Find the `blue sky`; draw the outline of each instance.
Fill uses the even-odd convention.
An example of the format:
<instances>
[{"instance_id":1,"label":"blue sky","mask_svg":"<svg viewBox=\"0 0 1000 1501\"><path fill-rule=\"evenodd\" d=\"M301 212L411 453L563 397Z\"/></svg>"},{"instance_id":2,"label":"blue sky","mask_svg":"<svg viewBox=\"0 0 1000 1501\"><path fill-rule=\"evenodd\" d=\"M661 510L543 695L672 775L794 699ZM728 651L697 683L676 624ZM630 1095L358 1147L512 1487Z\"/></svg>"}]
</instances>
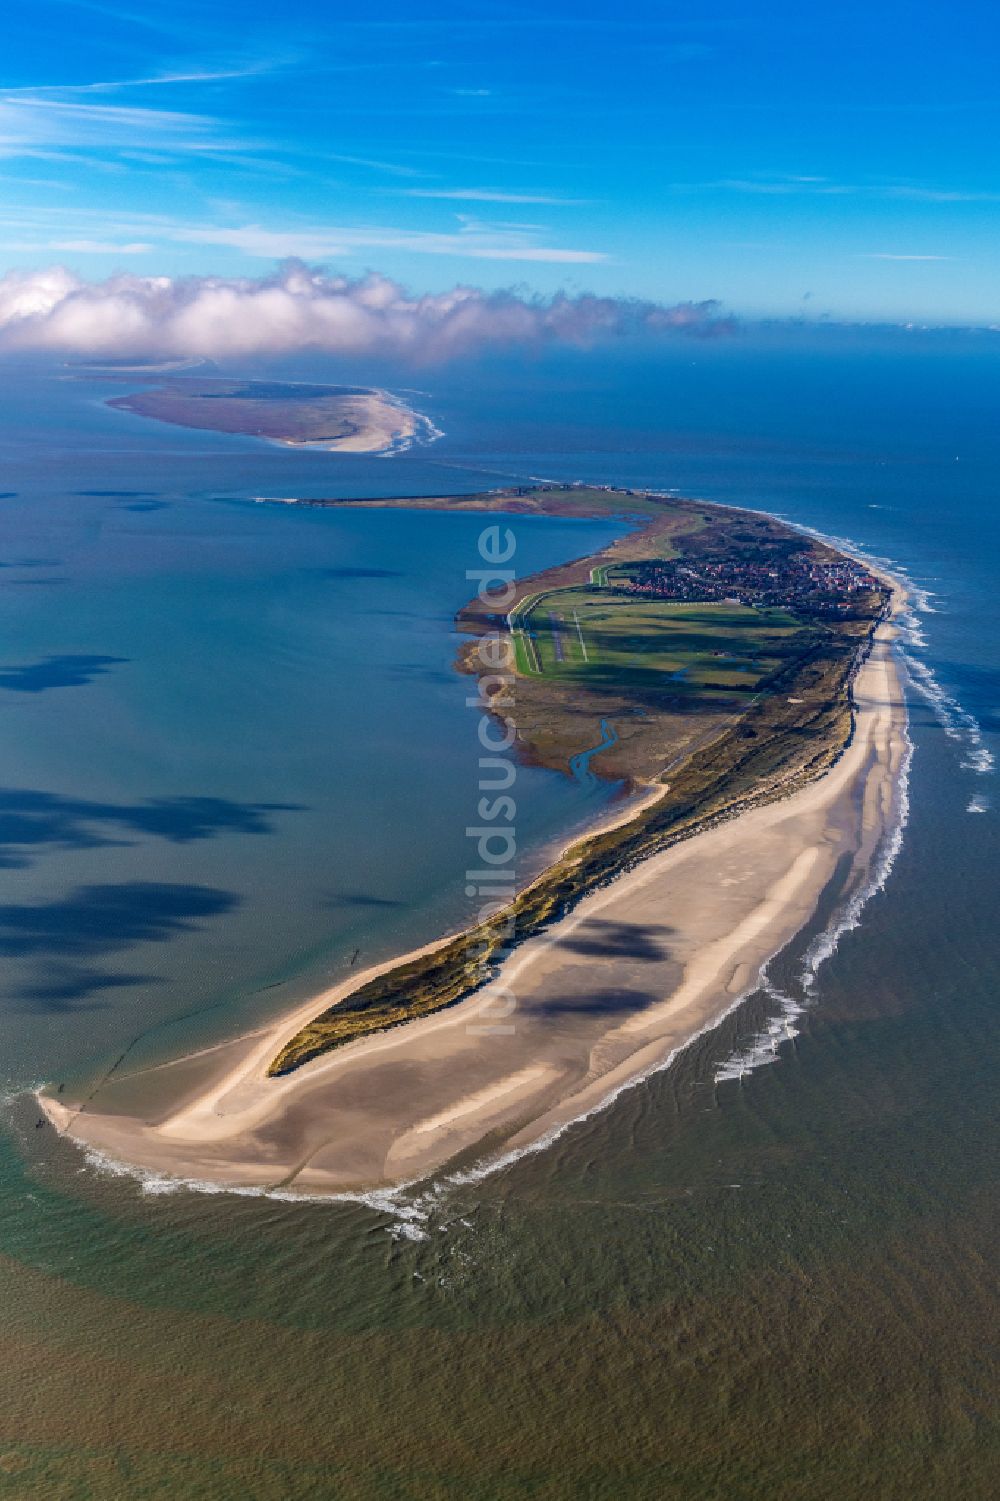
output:
<instances>
[{"instance_id":1,"label":"blue sky","mask_svg":"<svg viewBox=\"0 0 1000 1501\"><path fill-rule=\"evenodd\" d=\"M224 0L7 0L0 72L0 269L63 264L87 279L126 269L138 274L257 276L288 255L357 275L372 267L415 289L441 290L457 283L635 296L670 302L716 298L741 315L1000 324L999 18L994 4L774 3L508 3L262 4Z\"/></svg>"}]
</instances>

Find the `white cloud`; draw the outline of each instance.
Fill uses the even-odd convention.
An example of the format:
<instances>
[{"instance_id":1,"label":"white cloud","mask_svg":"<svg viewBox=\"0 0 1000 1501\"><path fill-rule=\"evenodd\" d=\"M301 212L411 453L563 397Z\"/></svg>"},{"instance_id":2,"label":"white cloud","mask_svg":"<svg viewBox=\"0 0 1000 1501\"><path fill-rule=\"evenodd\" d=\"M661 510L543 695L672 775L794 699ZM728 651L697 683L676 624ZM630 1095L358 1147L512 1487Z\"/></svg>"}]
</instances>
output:
<instances>
[{"instance_id":1,"label":"white cloud","mask_svg":"<svg viewBox=\"0 0 1000 1501\"><path fill-rule=\"evenodd\" d=\"M358 250L402 250L419 254L460 256L465 258L565 264L595 264L608 259L604 252L535 244L533 232L477 224L474 230L463 229L456 233L409 230L390 226L330 227L305 227L289 230L271 230L255 224L229 227L177 226L164 231L165 236L177 242L227 247L263 259L297 258L324 259L350 254Z\"/></svg>"},{"instance_id":2,"label":"white cloud","mask_svg":"<svg viewBox=\"0 0 1000 1501\"><path fill-rule=\"evenodd\" d=\"M249 143L235 141L220 134L219 122L209 116L188 112L121 105L88 103L75 99L5 93L0 96L0 155L46 156L56 149L93 151L144 148L179 153L241 150Z\"/></svg>"},{"instance_id":3,"label":"white cloud","mask_svg":"<svg viewBox=\"0 0 1000 1501\"><path fill-rule=\"evenodd\" d=\"M913 254L903 253L873 252L866 253L864 258L900 262L933 262L950 261L953 257L935 254Z\"/></svg>"},{"instance_id":4,"label":"white cloud","mask_svg":"<svg viewBox=\"0 0 1000 1501\"><path fill-rule=\"evenodd\" d=\"M426 175L423 171L414 167L386 161L381 159L323 151L321 159L341 164L360 166L386 172L392 175L406 177L422 177Z\"/></svg>"},{"instance_id":5,"label":"white cloud","mask_svg":"<svg viewBox=\"0 0 1000 1501\"><path fill-rule=\"evenodd\" d=\"M1000 194L995 191L956 189L944 189L932 187L908 185L892 185L885 190L887 196L912 200L920 202L945 204L958 203L995 203L1000 201Z\"/></svg>"},{"instance_id":6,"label":"white cloud","mask_svg":"<svg viewBox=\"0 0 1000 1501\"><path fill-rule=\"evenodd\" d=\"M28 95L35 96L117 92L123 90L169 85L239 80L258 76L270 70L267 63L257 65L220 69L191 69L123 79L91 82L79 84L40 84L9 89L5 91L8 95Z\"/></svg>"},{"instance_id":7,"label":"white cloud","mask_svg":"<svg viewBox=\"0 0 1000 1501\"><path fill-rule=\"evenodd\" d=\"M482 259L536 262L550 262L572 264L590 264L607 260L606 255L598 252L540 247L526 247L522 248L497 246L475 246L469 250L464 249L463 241L463 249L457 253L468 254L475 258Z\"/></svg>"},{"instance_id":8,"label":"white cloud","mask_svg":"<svg viewBox=\"0 0 1000 1501\"><path fill-rule=\"evenodd\" d=\"M323 261L383 250L480 260L585 265L607 261L606 253L592 249L546 244L544 225L504 221L491 223L479 218L459 214L448 218L459 227L444 232L389 225L356 225L304 224L274 229L255 223L189 223L166 216L137 213L113 217L88 209L60 210L13 208L0 214L0 230L9 233L6 248L41 252L54 249L90 249L91 242L106 241L116 249L123 244L146 243L220 247L268 262L290 258ZM226 212L227 205L216 205L219 214Z\"/></svg>"},{"instance_id":9,"label":"white cloud","mask_svg":"<svg viewBox=\"0 0 1000 1501\"><path fill-rule=\"evenodd\" d=\"M126 242L81 238L82 239L10 240L0 242L0 249L22 253L68 252L77 254L118 255L134 255L150 253L156 248L152 243L138 241Z\"/></svg>"},{"instance_id":10,"label":"white cloud","mask_svg":"<svg viewBox=\"0 0 1000 1501\"><path fill-rule=\"evenodd\" d=\"M455 189L433 188L410 188L399 190L405 196L419 198L493 203L562 206L581 205L589 200L572 199L546 195L522 193L513 193L481 188L459 188Z\"/></svg>"},{"instance_id":11,"label":"white cloud","mask_svg":"<svg viewBox=\"0 0 1000 1501\"><path fill-rule=\"evenodd\" d=\"M227 124L211 115L131 104L96 103L79 96L107 94L134 87L249 77L266 70L262 67L229 72L176 74L117 82L0 91L0 158L27 157L78 162L81 153L96 161L104 154L133 160L158 155L161 162L186 156L220 154L231 162L246 163L248 149L267 152L269 159L250 162L277 171L277 159L299 150L283 142L238 138ZM309 159L362 167L404 178L420 178L426 174L417 168L363 155L313 149Z\"/></svg>"},{"instance_id":12,"label":"white cloud","mask_svg":"<svg viewBox=\"0 0 1000 1501\"><path fill-rule=\"evenodd\" d=\"M109 255L134 255L152 252L155 248L152 243L140 241L128 242L119 242L91 239L52 241L49 248L58 251L75 253Z\"/></svg>"},{"instance_id":13,"label":"white cloud","mask_svg":"<svg viewBox=\"0 0 1000 1501\"><path fill-rule=\"evenodd\" d=\"M420 360L437 359L489 345L554 341L581 344L632 333L675 331L699 334L728 330L714 303L663 305L587 295L529 299L508 292L490 293L462 285L443 293L415 296L381 275L351 280L292 262L259 279L142 277L121 273L99 282L86 282L64 268L9 273L0 279L0 351L49 351L93 357L169 355L221 357L287 353L312 349L345 354L383 354Z\"/></svg>"},{"instance_id":14,"label":"white cloud","mask_svg":"<svg viewBox=\"0 0 1000 1501\"><path fill-rule=\"evenodd\" d=\"M977 203L995 203L1000 201L1000 193L988 190L948 189L916 184L835 182L823 176L804 174L777 174L742 178L725 178L706 181L676 182L671 185L675 191L722 190L754 195L858 196L863 198L911 200L930 204Z\"/></svg>"}]
</instances>

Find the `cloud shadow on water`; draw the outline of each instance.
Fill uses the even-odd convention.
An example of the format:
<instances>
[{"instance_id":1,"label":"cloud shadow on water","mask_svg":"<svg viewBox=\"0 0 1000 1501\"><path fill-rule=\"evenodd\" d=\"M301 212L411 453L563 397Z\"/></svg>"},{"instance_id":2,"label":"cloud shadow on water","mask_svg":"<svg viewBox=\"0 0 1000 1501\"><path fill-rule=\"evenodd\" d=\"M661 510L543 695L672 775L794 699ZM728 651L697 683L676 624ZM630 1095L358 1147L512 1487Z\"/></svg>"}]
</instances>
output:
<instances>
[{"instance_id":1,"label":"cloud shadow on water","mask_svg":"<svg viewBox=\"0 0 1000 1501\"><path fill-rule=\"evenodd\" d=\"M345 893L332 895L322 904L331 909L342 908L399 908L405 905L402 901L365 893Z\"/></svg>"},{"instance_id":2,"label":"cloud shadow on water","mask_svg":"<svg viewBox=\"0 0 1000 1501\"><path fill-rule=\"evenodd\" d=\"M60 963L41 967L39 978L33 983L23 988L12 1000L23 1009L32 1011L42 1008L50 1012L65 1012L96 1007L99 1003L93 998L107 991L144 989L165 983L164 978L156 975L107 971L81 965Z\"/></svg>"},{"instance_id":3,"label":"cloud shadow on water","mask_svg":"<svg viewBox=\"0 0 1000 1501\"><path fill-rule=\"evenodd\" d=\"M181 844L232 833L259 835L273 833L272 813L304 810L301 805L289 803L244 803L217 797L180 796L149 799L133 804L104 803L27 789L0 789L0 868L23 868L30 864L29 852L45 849L90 849L119 846L134 842L121 834L155 837Z\"/></svg>"},{"instance_id":4,"label":"cloud shadow on water","mask_svg":"<svg viewBox=\"0 0 1000 1501\"><path fill-rule=\"evenodd\" d=\"M118 952L144 942L163 943L179 934L195 931L202 921L232 911L241 900L235 893L196 884L138 881L113 884L98 884L79 887L64 898L40 903L8 904L0 910L0 955L17 958L41 954L49 958L87 958Z\"/></svg>"},{"instance_id":5,"label":"cloud shadow on water","mask_svg":"<svg viewBox=\"0 0 1000 1501\"><path fill-rule=\"evenodd\" d=\"M15 692L36 694L55 688L84 686L108 672L112 666L127 662L127 658L105 655L73 654L49 656L34 663L0 667L0 688Z\"/></svg>"},{"instance_id":6,"label":"cloud shadow on water","mask_svg":"<svg viewBox=\"0 0 1000 1501\"><path fill-rule=\"evenodd\" d=\"M166 943L179 936L199 931L206 921L230 913L241 902L237 894L212 887L179 883L132 882L78 887L64 898L40 903L10 904L0 910L0 956L15 960L35 960L39 966L35 979L18 990L21 1003L65 1011L109 990L163 983L157 976L101 969L100 960L143 943Z\"/></svg>"},{"instance_id":7,"label":"cloud shadow on water","mask_svg":"<svg viewBox=\"0 0 1000 1501\"><path fill-rule=\"evenodd\" d=\"M68 576L49 576L38 578L18 578L5 580L5 588L20 587L49 587L64 584L69 582Z\"/></svg>"},{"instance_id":8,"label":"cloud shadow on water","mask_svg":"<svg viewBox=\"0 0 1000 1501\"><path fill-rule=\"evenodd\" d=\"M332 566L308 571L313 576L332 581L343 580L372 580L400 578L406 576L399 570L375 567Z\"/></svg>"}]
</instances>

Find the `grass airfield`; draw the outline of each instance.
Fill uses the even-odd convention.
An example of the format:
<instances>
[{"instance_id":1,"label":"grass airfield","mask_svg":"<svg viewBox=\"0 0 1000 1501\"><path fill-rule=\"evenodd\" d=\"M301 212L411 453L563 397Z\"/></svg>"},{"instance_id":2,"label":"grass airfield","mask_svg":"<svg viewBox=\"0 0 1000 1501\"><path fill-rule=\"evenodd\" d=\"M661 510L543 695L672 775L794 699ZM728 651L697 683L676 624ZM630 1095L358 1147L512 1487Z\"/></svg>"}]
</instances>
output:
<instances>
[{"instance_id":1,"label":"grass airfield","mask_svg":"<svg viewBox=\"0 0 1000 1501\"><path fill-rule=\"evenodd\" d=\"M577 684L582 688L661 694L680 701L699 697L732 705L752 695L800 649L804 625L788 612L719 602L672 602L636 596L599 583L544 592L520 602L509 618L519 675Z\"/></svg>"}]
</instances>

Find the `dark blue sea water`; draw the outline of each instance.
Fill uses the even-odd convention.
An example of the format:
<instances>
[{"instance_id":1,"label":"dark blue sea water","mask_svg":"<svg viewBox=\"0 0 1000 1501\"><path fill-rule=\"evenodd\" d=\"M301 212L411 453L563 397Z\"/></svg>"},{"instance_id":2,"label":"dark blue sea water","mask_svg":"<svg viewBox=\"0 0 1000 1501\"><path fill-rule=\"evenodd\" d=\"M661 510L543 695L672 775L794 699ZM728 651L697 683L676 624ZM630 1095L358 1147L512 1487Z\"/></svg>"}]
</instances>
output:
<instances>
[{"instance_id":1,"label":"dark blue sea water","mask_svg":"<svg viewBox=\"0 0 1000 1501\"><path fill-rule=\"evenodd\" d=\"M103 1496L986 1497L989 1493L993 1388L982 1342L989 1318L1000 936L995 925L1000 362L992 344L917 335L848 337L832 332L520 358L414 374L326 368L325 379L408 383L444 437L389 460L341 458L173 429L104 409L101 388L34 369L4 376L0 448L0 703L6 712L2 751L4 1068L10 1103L0 1165L0 1267L7 1374L0 1493ZM907 571L919 606L909 638L914 756L909 823L888 880L816 975L798 1035L741 1080L716 1081L768 1020L764 994L683 1058L541 1152L497 1173L379 1203L319 1205L153 1190L93 1168L42 1130L18 1091L39 1080L96 1078L127 1048L130 1065L246 1027L351 962L408 945L464 918L465 825L475 786L475 726L453 667L452 613L465 598L479 524L473 516L301 511L253 504L253 496L446 493L531 476L656 487L769 510L853 543ZM611 792L527 769L517 783L525 869ZM594 523L518 522L518 565L524 572L598 546L609 530ZM777 968L776 983L799 984L802 949L837 917L831 908Z\"/></svg>"}]
</instances>

